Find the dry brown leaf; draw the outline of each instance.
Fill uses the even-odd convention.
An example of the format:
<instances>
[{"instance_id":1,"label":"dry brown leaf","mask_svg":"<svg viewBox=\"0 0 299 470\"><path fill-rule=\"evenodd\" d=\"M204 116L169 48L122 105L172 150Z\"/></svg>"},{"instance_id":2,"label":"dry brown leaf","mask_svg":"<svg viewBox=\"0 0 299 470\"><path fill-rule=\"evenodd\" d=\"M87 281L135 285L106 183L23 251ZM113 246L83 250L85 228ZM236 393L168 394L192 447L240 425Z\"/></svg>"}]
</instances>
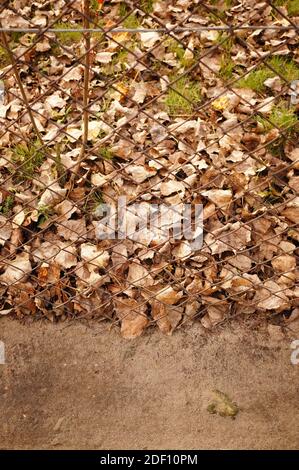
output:
<instances>
[{"instance_id":1,"label":"dry brown leaf","mask_svg":"<svg viewBox=\"0 0 299 470\"><path fill-rule=\"evenodd\" d=\"M182 308L178 307L171 307L163 304L156 300L150 301L151 307L151 314L154 320L156 321L159 328L163 334L171 335L173 331L176 327L180 321L182 317Z\"/></svg>"},{"instance_id":2,"label":"dry brown leaf","mask_svg":"<svg viewBox=\"0 0 299 470\"><path fill-rule=\"evenodd\" d=\"M143 46L148 49L153 47L156 42L160 40L160 34L156 32L143 32L141 33L140 34L140 39L142 43Z\"/></svg>"},{"instance_id":3,"label":"dry brown leaf","mask_svg":"<svg viewBox=\"0 0 299 470\"><path fill-rule=\"evenodd\" d=\"M48 97L45 101L45 103L49 105L52 108L57 108L62 109L66 104L66 100L63 99L60 92L56 92Z\"/></svg>"},{"instance_id":4,"label":"dry brown leaf","mask_svg":"<svg viewBox=\"0 0 299 470\"><path fill-rule=\"evenodd\" d=\"M156 170L151 168L147 168L143 166L137 165L129 165L125 170L127 173L131 175L135 183L139 184L143 182L148 178L153 176L156 174Z\"/></svg>"},{"instance_id":5,"label":"dry brown leaf","mask_svg":"<svg viewBox=\"0 0 299 470\"><path fill-rule=\"evenodd\" d=\"M148 318L146 317L144 305L139 304L135 299L119 298L114 299L114 305L117 315L121 322L121 334L124 338L128 339L132 339L141 335L145 329L149 322Z\"/></svg>"},{"instance_id":6,"label":"dry brown leaf","mask_svg":"<svg viewBox=\"0 0 299 470\"><path fill-rule=\"evenodd\" d=\"M251 267L252 263L252 261L250 257L242 254L239 254L229 259L229 264L236 267L242 271L249 271Z\"/></svg>"},{"instance_id":7,"label":"dry brown leaf","mask_svg":"<svg viewBox=\"0 0 299 470\"><path fill-rule=\"evenodd\" d=\"M273 259L271 263L274 269L279 272L284 273L282 272L288 273L296 268L296 259L294 256L288 255L282 255Z\"/></svg>"},{"instance_id":8,"label":"dry brown leaf","mask_svg":"<svg viewBox=\"0 0 299 470\"><path fill-rule=\"evenodd\" d=\"M129 265L129 269L127 277L127 280L129 284L134 286L144 287L153 285L154 281L152 277L149 273L148 270L136 261L136 262L132 263Z\"/></svg>"},{"instance_id":9,"label":"dry brown leaf","mask_svg":"<svg viewBox=\"0 0 299 470\"><path fill-rule=\"evenodd\" d=\"M268 310L282 310L287 308L289 304L288 298L286 296L281 286L274 281L270 280L264 282L263 286L257 291L253 301L257 306L258 308Z\"/></svg>"},{"instance_id":10,"label":"dry brown leaf","mask_svg":"<svg viewBox=\"0 0 299 470\"><path fill-rule=\"evenodd\" d=\"M142 81L138 83L135 83L134 85L134 89L135 91L133 97L132 96L133 101L134 101L139 104L143 103L147 94L147 90L146 83Z\"/></svg>"},{"instance_id":11,"label":"dry brown leaf","mask_svg":"<svg viewBox=\"0 0 299 470\"><path fill-rule=\"evenodd\" d=\"M62 202L55 206L55 210L57 214L61 216L59 219L59 221L67 220L75 213L77 209L76 207L71 201L67 200L63 200Z\"/></svg>"},{"instance_id":12,"label":"dry brown leaf","mask_svg":"<svg viewBox=\"0 0 299 470\"><path fill-rule=\"evenodd\" d=\"M213 231L213 233L208 233L205 237L205 242L213 254L222 253L226 251L236 251L245 248L251 239L251 228L246 225L242 225L240 221L233 224L229 224L223 228Z\"/></svg>"},{"instance_id":13,"label":"dry brown leaf","mask_svg":"<svg viewBox=\"0 0 299 470\"><path fill-rule=\"evenodd\" d=\"M213 297L202 297L202 302L206 305L207 311L210 321L212 325L215 325L219 323L224 320L225 316L228 314L230 307L228 302L226 301L217 299Z\"/></svg>"},{"instance_id":14,"label":"dry brown leaf","mask_svg":"<svg viewBox=\"0 0 299 470\"><path fill-rule=\"evenodd\" d=\"M214 203L225 212L228 211L230 204L232 200L232 191L230 190L213 189L211 190L205 191L201 193L202 195L206 197Z\"/></svg>"},{"instance_id":15,"label":"dry brown leaf","mask_svg":"<svg viewBox=\"0 0 299 470\"><path fill-rule=\"evenodd\" d=\"M299 217L299 206L297 207L289 207L284 210L283 210L281 214L292 222L294 223L298 223Z\"/></svg>"},{"instance_id":16,"label":"dry brown leaf","mask_svg":"<svg viewBox=\"0 0 299 470\"><path fill-rule=\"evenodd\" d=\"M5 242L10 239L12 232L11 222L4 217L4 216L0 214L0 245L4 246Z\"/></svg>"},{"instance_id":17,"label":"dry brown leaf","mask_svg":"<svg viewBox=\"0 0 299 470\"><path fill-rule=\"evenodd\" d=\"M17 255L15 259L6 264L5 271L0 277L0 282L8 285L13 284L20 281L25 282L29 274L32 270L31 263L29 259L29 254L25 252Z\"/></svg>"},{"instance_id":18,"label":"dry brown leaf","mask_svg":"<svg viewBox=\"0 0 299 470\"><path fill-rule=\"evenodd\" d=\"M38 279L40 284L42 285L46 285L49 283L57 283L60 277L60 268L57 264L52 264L42 263L42 264L38 269Z\"/></svg>"},{"instance_id":19,"label":"dry brown leaf","mask_svg":"<svg viewBox=\"0 0 299 470\"><path fill-rule=\"evenodd\" d=\"M175 257L180 259L182 260L186 259L192 255L193 251L189 242L185 240L181 242L173 248L172 252Z\"/></svg>"},{"instance_id":20,"label":"dry brown leaf","mask_svg":"<svg viewBox=\"0 0 299 470\"><path fill-rule=\"evenodd\" d=\"M75 242L79 241L83 242L86 238L87 231L85 221L85 219L74 219L76 220L71 219L63 222L62 221L58 224L57 231L58 235L62 237L66 240Z\"/></svg>"},{"instance_id":21,"label":"dry brown leaf","mask_svg":"<svg viewBox=\"0 0 299 470\"><path fill-rule=\"evenodd\" d=\"M93 173L91 176L91 183L95 186L100 187L107 183L107 176L104 175L100 173Z\"/></svg>"},{"instance_id":22,"label":"dry brown leaf","mask_svg":"<svg viewBox=\"0 0 299 470\"><path fill-rule=\"evenodd\" d=\"M109 253L94 245L90 243L83 243L80 248L81 250L81 257L83 261L86 261L86 263L91 269L98 268L104 268L108 265L110 257Z\"/></svg>"},{"instance_id":23,"label":"dry brown leaf","mask_svg":"<svg viewBox=\"0 0 299 470\"><path fill-rule=\"evenodd\" d=\"M50 187L45 190L40 199L38 203L38 207L46 207L44 206L52 207L57 204L65 197L67 190L60 187L58 182L54 182Z\"/></svg>"},{"instance_id":24,"label":"dry brown leaf","mask_svg":"<svg viewBox=\"0 0 299 470\"><path fill-rule=\"evenodd\" d=\"M50 263L56 263L64 269L68 269L77 264L77 260L76 249L74 246L70 246L69 243L58 240L55 243L47 242L42 243L40 247L35 249L32 253L34 262L41 263L45 262Z\"/></svg>"},{"instance_id":25,"label":"dry brown leaf","mask_svg":"<svg viewBox=\"0 0 299 470\"><path fill-rule=\"evenodd\" d=\"M185 192L185 187L183 183L175 180L171 180L169 181L163 182L160 187L161 193L164 196L168 196L174 193L179 193L182 198Z\"/></svg>"},{"instance_id":26,"label":"dry brown leaf","mask_svg":"<svg viewBox=\"0 0 299 470\"><path fill-rule=\"evenodd\" d=\"M175 304L180 300L183 295L183 293L181 292L177 292L170 286L166 287L164 287L160 290L158 291L156 295L156 299L166 304L171 305Z\"/></svg>"},{"instance_id":27,"label":"dry brown leaf","mask_svg":"<svg viewBox=\"0 0 299 470\"><path fill-rule=\"evenodd\" d=\"M96 54L95 60L100 63L105 64L106 64L110 63L114 54L115 53L103 51Z\"/></svg>"}]
</instances>

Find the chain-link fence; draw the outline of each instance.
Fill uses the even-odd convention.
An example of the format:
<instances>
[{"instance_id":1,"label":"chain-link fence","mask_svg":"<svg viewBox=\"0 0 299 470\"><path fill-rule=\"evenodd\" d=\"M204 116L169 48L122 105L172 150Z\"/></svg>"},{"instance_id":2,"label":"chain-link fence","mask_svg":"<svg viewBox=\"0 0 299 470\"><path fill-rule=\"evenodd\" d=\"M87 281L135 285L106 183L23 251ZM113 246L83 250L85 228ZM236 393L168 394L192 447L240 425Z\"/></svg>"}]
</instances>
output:
<instances>
[{"instance_id":1,"label":"chain-link fence","mask_svg":"<svg viewBox=\"0 0 299 470\"><path fill-rule=\"evenodd\" d=\"M299 7L297 0L257 2L251 0L193 1L183 0L153 1L49 0L44 2L3 1L1 8L0 87L1 208L0 217L1 272L0 283L2 302L1 314L44 316L53 319L71 317L108 319L121 324L123 336L134 337L155 322L164 333L170 333L178 326L197 319L206 329L238 315L266 314L286 323L298 315L297 263L298 259L299 176L298 113L299 56L298 51ZM203 217L194 217L202 206ZM187 230L181 230L187 220Z\"/></svg>"}]
</instances>

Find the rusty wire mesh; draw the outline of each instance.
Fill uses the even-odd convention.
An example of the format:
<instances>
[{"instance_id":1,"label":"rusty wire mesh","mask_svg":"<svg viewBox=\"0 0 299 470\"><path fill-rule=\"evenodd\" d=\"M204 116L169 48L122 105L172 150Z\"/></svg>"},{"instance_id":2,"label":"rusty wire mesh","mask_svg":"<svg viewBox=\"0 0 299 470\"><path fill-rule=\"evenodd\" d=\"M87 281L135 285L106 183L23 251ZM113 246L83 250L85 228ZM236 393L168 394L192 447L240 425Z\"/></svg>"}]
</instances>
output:
<instances>
[{"instance_id":1,"label":"rusty wire mesh","mask_svg":"<svg viewBox=\"0 0 299 470\"><path fill-rule=\"evenodd\" d=\"M121 324L124 337L139 335L148 325L156 323L165 334L187 322L199 320L206 329L240 314L266 313L286 321L295 313L298 296L297 277L298 235L298 110L297 89L299 78L298 36L299 16L295 2L268 1L257 5L252 1L114 1L48 1L44 3L15 0L2 3L0 15L1 27L0 72L1 98L1 206L0 221L2 314L45 316L52 319L71 317L108 319ZM133 237L99 240L96 231L103 203L115 206L120 195L129 198L128 215L134 203L153 204L204 204L204 242L201 249L192 250L187 240L146 238L137 242Z\"/></svg>"}]
</instances>

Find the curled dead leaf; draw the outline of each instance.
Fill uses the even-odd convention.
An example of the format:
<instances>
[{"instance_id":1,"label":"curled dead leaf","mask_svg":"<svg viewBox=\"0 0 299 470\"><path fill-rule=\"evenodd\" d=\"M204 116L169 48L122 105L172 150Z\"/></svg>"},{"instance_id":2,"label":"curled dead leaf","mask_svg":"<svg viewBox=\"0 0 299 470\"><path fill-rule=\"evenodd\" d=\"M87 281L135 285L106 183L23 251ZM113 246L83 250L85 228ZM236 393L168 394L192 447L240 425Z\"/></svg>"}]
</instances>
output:
<instances>
[{"instance_id":1,"label":"curled dead leaf","mask_svg":"<svg viewBox=\"0 0 299 470\"><path fill-rule=\"evenodd\" d=\"M176 327L180 321L182 317L182 308L178 307L173 307L163 304L156 300L150 301L151 307L151 313L154 320L156 321L159 328L163 334L171 335L173 331Z\"/></svg>"},{"instance_id":2,"label":"curled dead leaf","mask_svg":"<svg viewBox=\"0 0 299 470\"><path fill-rule=\"evenodd\" d=\"M29 273L31 273L32 269L31 263L29 259L29 253L24 252L17 255L15 259L7 262L4 273L0 277L0 281L8 285L13 284L20 281L24 282L28 276Z\"/></svg>"},{"instance_id":3,"label":"curled dead leaf","mask_svg":"<svg viewBox=\"0 0 299 470\"><path fill-rule=\"evenodd\" d=\"M122 298L116 298L114 301L114 306L116 313L118 317L121 322L121 334L124 338L128 339L132 339L141 335L145 329L149 322L148 318L146 317L145 310L145 306L140 303L134 299Z\"/></svg>"}]
</instances>

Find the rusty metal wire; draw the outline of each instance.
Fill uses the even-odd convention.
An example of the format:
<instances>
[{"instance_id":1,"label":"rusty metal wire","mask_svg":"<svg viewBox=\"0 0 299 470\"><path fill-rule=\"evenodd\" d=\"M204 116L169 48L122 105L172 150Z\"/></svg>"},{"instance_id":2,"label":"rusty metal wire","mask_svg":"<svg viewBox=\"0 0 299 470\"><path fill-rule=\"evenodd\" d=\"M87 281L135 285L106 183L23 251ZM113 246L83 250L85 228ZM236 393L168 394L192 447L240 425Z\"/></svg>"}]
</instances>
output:
<instances>
[{"instance_id":1,"label":"rusty metal wire","mask_svg":"<svg viewBox=\"0 0 299 470\"><path fill-rule=\"evenodd\" d=\"M123 14L104 23L105 14L117 6L107 1L101 16L94 9L95 2L70 0L54 15L31 15L31 6L20 12L10 0L3 3L0 10L0 79L6 91L1 118L1 201L0 224L2 313L31 314L52 318L105 318L121 324L125 335L139 334L146 325L155 323L168 334L178 325L198 318L207 329L239 314L259 312L288 316L297 304L298 231L296 221L288 208L298 207L298 159L287 159L285 153L298 148L298 109L292 109L289 98L294 82L269 59L285 54L283 47L288 48L288 59L297 67L292 38L283 34L298 30L298 21L270 0L266 2L282 24L257 24L255 11L240 20L215 9L214 2L200 1L173 24L167 24L153 8L147 8L144 2L121 2ZM180 244L171 238L152 244L140 241L134 246L134 232L127 234L127 239L98 240L95 233L94 207L107 202L117 206L117 195L128 194L129 200L128 213L134 216L133 203L148 200L173 205L178 196L176 191L166 198L160 192L161 184L176 181L185 187L182 203L204 203L204 243L202 248L181 258L171 252ZM266 76L279 81L279 87L265 99L238 86L251 74L260 74L262 69ZM232 49L237 44L243 54L254 58L250 68L232 65L232 73L223 74ZM280 34L280 40L265 51L254 40L246 41L240 32L248 33L252 39L258 34ZM197 100L185 90L201 78L205 81L205 98ZM230 202L217 203L202 194L207 190L231 193ZM104 49L118 55L119 63L102 60L95 66L95 56ZM197 146L188 133L188 123L204 130L201 145ZM270 110L282 102L291 117L281 123ZM134 169L155 168L156 174L139 182L133 177ZM163 105L169 94L183 103L181 111L172 112ZM148 84L149 95L139 99L128 90L137 84ZM43 105L54 94L65 102L61 112ZM127 112L126 118L115 123L108 116L115 95L119 96L113 114ZM157 35L152 43L141 50L135 36L141 34ZM95 139L89 137L94 122L103 124L105 131ZM243 157L225 164L234 144ZM202 46L200 33L219 33L212 39ZM99 185L92 183L92 176L98 172L106 181ZM199 27L196 23L199 13L209 20ZM237 119L229 100L235 100L239 113ZM221 58L221 67L214 67L213 54ZM127 147L133 149L130 158L120 155ZM81 246L89 247L92 254L84 257ZM69 74L85 72L81 77L68 80ZM121 64L121 53L130 59L130 64ZM107 262L99 265L99 257L107 253ZM136 21L136 27L125 26L128 19ZM71 34L77 35L68 43L62 38ZM167 68L177 68L176 73L164 74ZM143 122L140 140L134 137ZM186 168L195 179L188 182ZM203 168L198 169L198 158L202 158ZM171 47L170 60L163 57ZM54 203L42 206L43 198ZM287 262L284 271L280 267L283 260ZM134 269L142 273L134 279ZM174 158L164 152L173 150ZM166 295L170 290L173 300Z\"/></svg>"}]
</instances>

